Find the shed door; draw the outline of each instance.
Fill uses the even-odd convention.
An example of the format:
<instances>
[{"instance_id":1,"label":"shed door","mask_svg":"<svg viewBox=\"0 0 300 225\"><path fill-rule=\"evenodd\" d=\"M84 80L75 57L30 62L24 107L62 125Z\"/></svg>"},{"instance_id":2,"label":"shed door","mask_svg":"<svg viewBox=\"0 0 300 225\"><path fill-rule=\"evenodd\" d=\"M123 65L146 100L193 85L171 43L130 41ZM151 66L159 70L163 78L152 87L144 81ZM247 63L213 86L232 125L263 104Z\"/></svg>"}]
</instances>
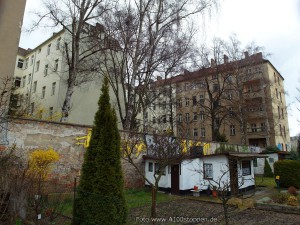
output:
<instances>
[{"instance_id":1,"label":"shed door","mask_svg":"<svg viewBox=\"0 0 300 225\"><path fill-rule=\"evenodd\" d=\"M230 182L231 192L233 195L237 195L239 190L238 183L238 163L236 159L229 159L229 163L230 177Z\"/></svg>"},{"instance_id":2,"label":"shed door","mask_svg":"<svg viewBox=\"0 0 300 225\"><path fill-rule=\"evenodd\" d=\"M176 165L172 165L171 168L171 194L179 194L179 166L178 164Z\"/></svg>"}]
</instances>

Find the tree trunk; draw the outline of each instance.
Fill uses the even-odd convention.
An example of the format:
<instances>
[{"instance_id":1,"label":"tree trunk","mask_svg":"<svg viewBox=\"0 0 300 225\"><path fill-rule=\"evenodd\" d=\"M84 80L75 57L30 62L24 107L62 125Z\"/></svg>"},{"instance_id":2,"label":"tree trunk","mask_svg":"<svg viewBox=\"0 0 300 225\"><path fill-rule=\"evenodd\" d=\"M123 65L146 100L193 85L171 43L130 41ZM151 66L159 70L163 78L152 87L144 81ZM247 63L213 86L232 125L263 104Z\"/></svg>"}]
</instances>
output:
<instances>
[{"instance_id":1,"label":"tree trunk","mask_svg":"<svg viewBox=\"0 0 300 225\"><path fill-rule=\"evenodd\" d=\"M228 225L229 225L228 214L228 205L225 203L223 203L224 214L225 224Z\"/></svg>"},{"instance_id":2,"label":"tree trunk","mask_svg":"<svg viewBox=\"0 0 300 225\"><path fill-rule=\"evenodd\" d=\"M62 114L60 122L66 122L68 118L70 112L71 106L71 100L74 90L74 81L69 81L68 84L67 91L66 93L64 102L62 108ZM76 73L72 71L72 72L70 71L69 77L73 76L74 78L74 73ZM73 77L72 79L74 79Z\"/></svg>"},{"instance_id":3,"label":"tree trunk","mask_svg":"<svg viewBox=\"0 0 300 225\"><path fill-rule=\"evenodd\" d=\"M151 214L151 218L154 218L152 219L156 218L156 209L157 193L157 188L153 186L152 187L152 199ZM157 221L153 220L152 224L154 225L157 223L155 222Z\"/></svg>"}]
</instances>

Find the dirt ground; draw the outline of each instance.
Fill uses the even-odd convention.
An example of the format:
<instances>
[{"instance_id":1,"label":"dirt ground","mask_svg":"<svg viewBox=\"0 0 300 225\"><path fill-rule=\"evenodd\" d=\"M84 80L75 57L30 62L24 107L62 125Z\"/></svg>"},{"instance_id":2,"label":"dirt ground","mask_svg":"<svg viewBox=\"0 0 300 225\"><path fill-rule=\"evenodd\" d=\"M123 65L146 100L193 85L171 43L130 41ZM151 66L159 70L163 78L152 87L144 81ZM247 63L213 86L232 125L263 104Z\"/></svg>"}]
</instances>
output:
<instances>
[{"instance_id":1,"label":"dirt ground","mask_svg":"<svg viewBox=\"0 0 300 225\"><path fill-rule=\"evenodd\" d=\"M202 224L225 224L224 222L223 209L221 204L198 201L183 198L179 198L173 201L158 204L157 211L157 219L161 221L156 224L172 225L179 224L193 225ZM230 207L230 211L229 220L231 225L264 225L268 224L277 225L300 225L300 215L290 214L259 210L253 208L251 209L240 210L234 207ZM128 224L132 225L135 224L152 224L150 216L150 206L146 206L140 208L134 209L129 212L129 219Z\"/></svg>"}]
</instances>

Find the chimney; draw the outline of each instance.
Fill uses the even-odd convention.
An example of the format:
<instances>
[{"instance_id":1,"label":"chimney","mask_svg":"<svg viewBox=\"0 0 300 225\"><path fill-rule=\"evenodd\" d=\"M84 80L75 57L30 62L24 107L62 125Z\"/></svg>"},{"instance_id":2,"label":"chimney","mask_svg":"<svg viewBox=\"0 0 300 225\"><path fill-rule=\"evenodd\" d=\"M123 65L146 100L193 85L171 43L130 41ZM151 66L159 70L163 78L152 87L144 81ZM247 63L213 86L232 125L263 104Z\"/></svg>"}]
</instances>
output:
<instances>
[{"instance_id":1,"label":"chimney","mask_svg":"<svg viewBox=\"0 0 300 225\"><path fill-rule=\"evenodd\" d=\"M229 61L229 59L227 55L225 53L224 56L224 63L228 63Z\"/></svg>"},{"instance_id":2,"label":"chimney","mask_svg":"<svg viewBox=\"0 0 300 225\"><path fill-rule=\"evenodd\" d=\"M211 59L211 67L215 67L216 65L215 61L212 57Z\"/></svg>"},{"instance_id":3,"label":"chimney","mask_svg":"<svg viewBox=\"0 0 300 225\"><path fill-rule=\"evenodd\" d=\"M245 59L248 59L249 57L249 52L247 51L244 52Z\"/></svg>"},{"instance_id":4,"label":"chimney","mask_svg":"<svg viewBox=\"0 0 300 225\"><path fill-rule=\"evenodd\" d=\"M162 77L161 76L157 76L157 80L162 80Z\"/></svg>"}]
</instances>

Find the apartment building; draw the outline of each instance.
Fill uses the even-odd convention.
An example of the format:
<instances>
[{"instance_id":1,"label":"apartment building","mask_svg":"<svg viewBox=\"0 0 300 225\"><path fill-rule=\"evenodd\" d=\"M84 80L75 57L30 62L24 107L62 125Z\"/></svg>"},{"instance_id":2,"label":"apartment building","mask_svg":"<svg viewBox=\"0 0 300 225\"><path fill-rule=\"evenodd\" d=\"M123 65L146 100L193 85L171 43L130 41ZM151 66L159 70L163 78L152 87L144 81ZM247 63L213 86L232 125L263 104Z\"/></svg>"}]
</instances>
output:
<instances>
[{"instance_id":1,"label":"apartment building","mask_svg":"<svg viewBox=\"0 0 300 225\"><path fill-rule=\"evenodd\" d=\"M244 58L236 61L230 62L226 54L221 64L212 59L209 67L205 67L193 72L186 71L182 74L167 80L173 85L167 85L173 88L175 98L169 99L175 107L172 111L172 123L168 123L169 127L174 126L175 133L179 136L202 141L222 141L226 137L229 143L234 144L244 144L265 147L271 145L285 151L290 149L290 140L285 98L284 85L283 86L284 79L269 60L264 59L261 53L250 55L246 51ZM144 111L144 116L148 118L148 124L150 115L158 114L162 120L165 114L153 107ZM153 85L155 90L161 90L163 87L160 82L156 81ZM169 100L157 98L158 105ZM155 127L149 123L148 128Z\"/></svg>"},{"instance_id":2,"label":"apartment building","mask_svg":"<svg viewBox=\"0 0 300 225\"><path fill-rule=\"evenodd\" d=\"M66 96L68 77L68 67L65 49L66 43L71 43L71 34L67 31L62 29L40 44L36 48L27 50L19 48L15 69L14 78L15 82L14 89L14 97L11 108L13 113L35 118L40 119L59 121L61 117L61 109ZM78 82L75 86L71 100L71 106L70 113L66 122L79 124L92 125L94 120L94 115L98 108L97 102L101 93L101 89L103 76L96 70L94 71L89 69L96 63L92 59L85 62L86 69L82 68L82 74ZM91 31L100 33L98 35L99 39L104 36L104 30L102 25L98 24L94 26L87 24L85 36ZM111 102L113 106L116 102L112 90L110 90ZM87 50L85 43L81 43L81 53ZM100 50L97 54L101 54Z\"/></svg>"},{"instance_id":3,"label":"apartment building","mask_svg":"<svg viewBox=\"0 0 300 225\"><path fill-rule=\"evenodd\" d=\"M0 53L1 51L0 58L0 78L12 77L13 75L15 62L21 30L22 23L24 12L26 0L17 0L13 1L9 0L1 0L0 3Z\"/></svg>"}]
</instances>

